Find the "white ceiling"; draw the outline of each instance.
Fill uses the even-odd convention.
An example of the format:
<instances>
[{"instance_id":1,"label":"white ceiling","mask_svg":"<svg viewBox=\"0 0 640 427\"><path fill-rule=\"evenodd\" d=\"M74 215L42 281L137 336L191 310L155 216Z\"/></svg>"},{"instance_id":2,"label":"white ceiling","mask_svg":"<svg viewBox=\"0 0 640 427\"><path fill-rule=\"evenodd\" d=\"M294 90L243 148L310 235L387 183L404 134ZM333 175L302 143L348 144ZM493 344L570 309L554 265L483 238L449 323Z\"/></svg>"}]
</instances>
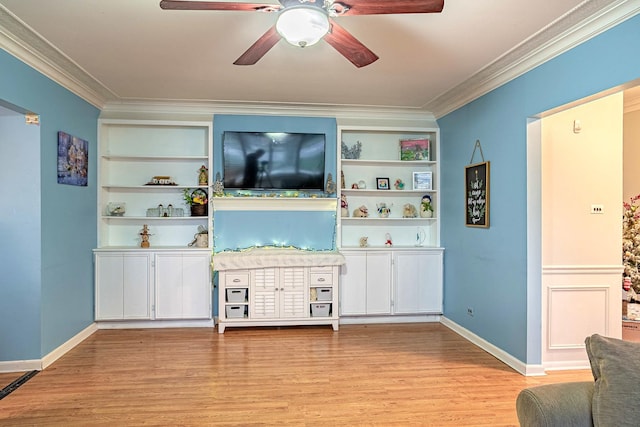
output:
<instances>
[{"instance_id":1,"label":"white ceiling","mask_svg":"<svg viewBox=\"0 0 640 427\"><path fill-rule=\"evenodd\" d=\"M94 104L133 100L163 100L311 104L408 108L442 113L445 104L457 96L465 84L523 59L555 37L619 1L588 0L446 0L443 12L439 14L389 15L336 17L336 21L379 56L380 60L359 70L325 42L303 49L291 46L282 40L254 66L234 66L233 61L275 23L276 14L226 11L168 11L159 9L159 0L0 0L0 29L32 47L56 69L62 69L76 82L95 95Z\"/></svg>"}]
</instances>

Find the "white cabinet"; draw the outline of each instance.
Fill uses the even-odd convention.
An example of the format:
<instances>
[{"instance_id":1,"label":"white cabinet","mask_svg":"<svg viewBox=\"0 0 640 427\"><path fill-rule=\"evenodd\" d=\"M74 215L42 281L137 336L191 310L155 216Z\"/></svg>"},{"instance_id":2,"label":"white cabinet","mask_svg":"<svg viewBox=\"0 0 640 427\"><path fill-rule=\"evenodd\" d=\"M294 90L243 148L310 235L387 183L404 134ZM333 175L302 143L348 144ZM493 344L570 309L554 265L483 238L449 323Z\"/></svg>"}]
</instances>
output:
<instances>
[{"instance_id":1,"label":"white cabinet","mask_svg":"<svg viewBox=\"0 0 640 427\"><path fill-rule=\"evenodd\" d=\"M304 267L275 267L219 270L219 308L218 331L223 334L226 327L245 326L270 326L315 325L330 324L335 331L339 328L338 305L338 284L339 266L306 266Z\"/></svg>"},{"instance_id":2,"label":"white cabinet","mask_svg":"<svg viewBox=\"0 0 640 427\"><path fill-rule=\"evenodd\" d=\"M211 302L210 256L206 254L171 252L156 254L155 268L156 300L156 319L201 319L212 318Z\"/></svg>"},{"instance_id":3,"label":"white cabinet","mask_svg":"<svg viewBox=\"0 0 640 427\"><path fill-rule=\"evenodd\" d=\"M198 177L200 167L204 165L211 171L212 122L198 122L100 119L99 123L98 146L98 248L118 247L131 248L140 246L140 231L145 223L149 226L151 247L187 247L200 226L209 227L211 216L190 216L190 210L183 198L183 190L208 189L208 185L199 185ZM150 185L153 177L166 176L170 180L170 185ZM124 206L124 211L114 212L113 206Z\"/></svg>"},{"instance_id":4,"label":"white cabinet","mask_svg":"<svg viewBox=\"0 0 640 427\"><path fill-rule=\"evenodd\" d=\"M151 319L151 292L150 253L125 254L121 253L96 253L95 258L96 289L95 298L95 320L118 320Z\"/></svg>"},{"instance_id":5,"label":"white cabinet","mask_svg":"<svg viewBox=\"0 0 640 427\"><path fill-rule=\"evenodd\" d=\"M434 249L410 250L403 249L385 250L353 250L342 251L346 261L341 271L340 316L378 316L442 314L442 249Z\"/></svg>"},{"instance_id":6,"label":"white cabinet","mask_svg":"<svg viewBox=\"0 0 640 427\"><path fill-rule=\"evenodd\" d=\"M340 315L344 316L355 315L391 315L391 252L363 252L343 252L346 262L341 271Z\"/></svg>"},{"instance_id":7,"label":"white cabinet","mask_svg":"<svg viewBox=\"0 0 640 427\"><path fill-rule=\"evenodd\" d=\"M339 198L346 199L348 216L344 216L342 209L339 209L337 246L341 249L356 248L360 246L360 237L367 237L369 247L385 248L387 233L391 236L393 247L411 248L418 244L425 247L437 247L440 241L439 208L439 171L438 166L439 144L439 130L435 128L405 128L342 126L338 129L340 141L350 148L359 143L362 151L357 159L344 159L339 151L339 168L343 177L339 179ZM429 155L419 160L400 160L400 141L413 140L429 140ZM419 214L421 202L424 196L431 198L432 212L430 217L423 217ZM431 176L429 189L421 189L422 183L414 183L414 173L425 173ZM354 210L362 206L368 210L368 217L354 217ZM418 214L414 217L406 216L404 210L405 206L413 206ZM388 217L377 210L384 205L391 209ZM403 186L395 186L398 180L402 181Z\"/></svg>"},{"instance_id":8,"label":"white cabinet","mask_svg":"<svg viewBox=\"0 0 640 427\"><path fill-rule=\"evenodd\" d=\"M181 320L212 319L211 302L212 298L211 281L210 253L208 249L194 249L187 251L147 250L133 249L127 250L105 249L95 249L95 292L96 298L95 321Z\"/></svg>"},{"instance_id":9,"label":"white cabinet","mask_svg":"<svg viewBox=\"0 0 640 427\"><path fill-rule=\"evenodd\" d=\"M409 251L395 252L393 261L395 278L394 314L414 314L421 313L438 314L442 312L442 302L443 298L442 287L442 275L443 267L442 251Z\"/></svg>"}]
</instances>

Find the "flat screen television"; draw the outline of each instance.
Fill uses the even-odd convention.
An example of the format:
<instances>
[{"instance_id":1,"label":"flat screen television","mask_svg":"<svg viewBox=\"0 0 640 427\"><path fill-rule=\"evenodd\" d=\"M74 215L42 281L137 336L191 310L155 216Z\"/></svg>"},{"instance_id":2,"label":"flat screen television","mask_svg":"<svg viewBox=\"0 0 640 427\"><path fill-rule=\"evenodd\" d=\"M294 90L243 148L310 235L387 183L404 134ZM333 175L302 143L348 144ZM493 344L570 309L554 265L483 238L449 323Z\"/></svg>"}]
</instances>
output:
<instances>
[{"instance_id":1,"label":"flat screen television","mask_svg":"<svg viewBox=\"0 0 640 427\"><path fill-rule=\"evenodd\" d=\"M223 161L224 183L225 189L264 190L302 190L311 191L324 189L325 173L325 148L326 139L325 134L317 133L283 133L226 131L223 135Z\"/></svg>"}]
</instances>

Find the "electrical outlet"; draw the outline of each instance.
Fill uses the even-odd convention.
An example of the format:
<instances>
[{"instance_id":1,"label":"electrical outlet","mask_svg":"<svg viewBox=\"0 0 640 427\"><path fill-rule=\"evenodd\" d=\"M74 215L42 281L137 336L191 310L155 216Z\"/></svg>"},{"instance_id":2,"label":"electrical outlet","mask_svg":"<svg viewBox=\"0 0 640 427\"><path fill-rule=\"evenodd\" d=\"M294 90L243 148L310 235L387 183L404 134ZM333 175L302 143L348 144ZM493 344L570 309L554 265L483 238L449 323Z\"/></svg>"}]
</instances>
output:
<instances>
[{"instance_id":1,"label":"electrical outlet","mask_svg":"<svg viewBox=\"0 0 640 427\"><path fill-rule=\"evenodd\" d=\"M603 214L604 212L604 206L600 204L592 204L591 207L591 214Z\"/></svg>"},{"instance_id":2,"label":"electrical outlet","mask_svg":"<svg viewBox=\"0 0 640 427\"><path fill-rule=\"evenodd\" d=\"M467 314L472 317L474 316L474 312L473 308L469 307L467 309Z\"/></svg>"}]
</instances>

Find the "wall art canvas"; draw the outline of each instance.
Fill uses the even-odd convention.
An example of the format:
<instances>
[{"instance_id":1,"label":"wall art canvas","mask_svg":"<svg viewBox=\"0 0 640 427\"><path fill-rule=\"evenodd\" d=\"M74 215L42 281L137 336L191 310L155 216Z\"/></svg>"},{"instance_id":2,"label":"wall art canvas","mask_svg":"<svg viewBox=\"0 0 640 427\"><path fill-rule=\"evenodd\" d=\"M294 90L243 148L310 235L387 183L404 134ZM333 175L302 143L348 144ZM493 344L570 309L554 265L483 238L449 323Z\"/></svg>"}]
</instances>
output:
<instances>
[{"instance_id":1,"label":"wall art canvas","mask_svg":"<svg viewBox=\"0 0 640 427\"><path fill-rule=\"evenodd\" d=\"M57 172L58 176L57 181L59 184L63 184L81 186L88 186L88 141L84 140L61 131L58 131L58 161Z\"/></svg>"}]
</instances>

